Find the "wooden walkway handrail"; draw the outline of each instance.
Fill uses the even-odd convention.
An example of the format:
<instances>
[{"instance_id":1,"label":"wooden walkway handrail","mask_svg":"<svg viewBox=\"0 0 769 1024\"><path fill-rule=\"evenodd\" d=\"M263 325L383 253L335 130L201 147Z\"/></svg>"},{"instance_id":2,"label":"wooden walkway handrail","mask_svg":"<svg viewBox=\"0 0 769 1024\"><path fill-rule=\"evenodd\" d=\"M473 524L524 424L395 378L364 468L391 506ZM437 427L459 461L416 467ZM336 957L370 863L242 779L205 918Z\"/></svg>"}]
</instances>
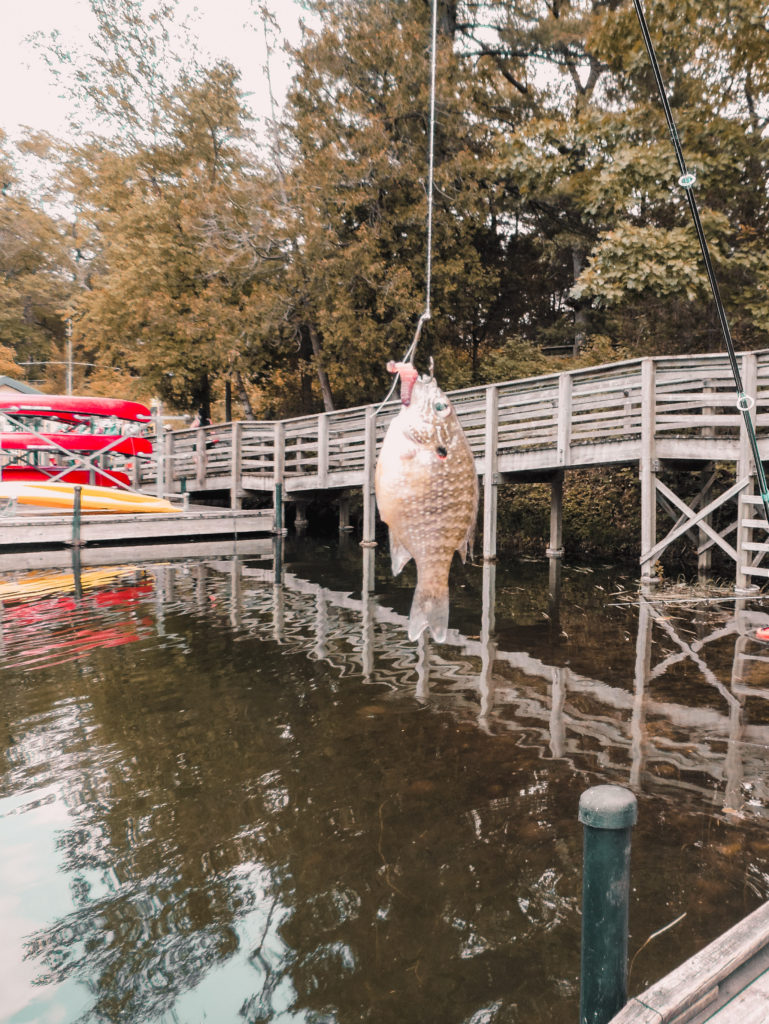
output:
<instances>
[{"instance_id":1,"label":"wooden walkway handrail","mask_svg":"<svg viewBox=\"0 0 769 1024\"><path fill-rule=\"evenodd\" d=\"M651 424L660 441L678 443L680 457L702 458L704 441L712 451L711 459L730 458L739 441L741 416L736 406L736 393L727 355L666 356L631 360L450 392L452 400L476 458L479 473L487 473L487 411L489 387L495 389L497 410L496 455L499 472L547 473L561 467L641 461L644 424ZM233 423L169 432L164 440L164 486L173 492L184 479L190 489L204 481L229 490L233 485L224 479L240 469L244 489L269 490L275 475L275 421L239 421L239 453L233 462ZM362 485L365 459L366 406L281 420L284 440L283 474L286 491ZM758 427L769 426L769 349L755 353L758 379L755 414ZM395 401L386 404L375 419L378 443L399 404ZM145 484L158 481L157 461L151 461L141 476ZM650 393L644 386L644 366L653 366L654 386Z\"/></svg>"}]
</instances>

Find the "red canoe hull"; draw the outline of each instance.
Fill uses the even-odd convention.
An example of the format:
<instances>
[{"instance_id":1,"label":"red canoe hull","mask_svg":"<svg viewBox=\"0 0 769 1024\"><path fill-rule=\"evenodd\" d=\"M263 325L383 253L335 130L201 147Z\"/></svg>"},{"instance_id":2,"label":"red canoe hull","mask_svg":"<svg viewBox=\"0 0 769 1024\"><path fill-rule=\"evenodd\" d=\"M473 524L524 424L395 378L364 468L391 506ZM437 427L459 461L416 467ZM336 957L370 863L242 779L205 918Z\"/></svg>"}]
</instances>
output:
<instances>
[{"instance_id":1,"label":"red canoe hull","mask_svg":"<svg viewBox=\"0 0 769 1024\"><path fill-rule=\"evenodd\" d=\"M98 453L104 450L105 454L140 455L148 455L152 453L152 443L149 438L128 436L99 434L80 434L72 432L52 433L36 433L19 431L0 434L0 449L22 451L39 451L60 452L64 449L69 452L83 452Z\"/></svg>"},{"instance_id":2,"label":"red canoe hull","mask_svg":"<svg viewBox=\"0 0 769 1024\"><path fill-rule=\"evenodd\" d=\"M109 487L131 487L131 481L128 475L122 472L110 471L109 475L99 471L92 472L85 469L74 469L68 470L61 476L57 476L61 471L61 467L39 467L16 465L0 467L0 478L4 481L31 482L41 482L48 481L54 478L63 483Z\"/></svg>"},{"instance_id":3,"label":"red canoe hull","mask_svg":"<svg viewBox=\"0 0 769 1024\"><path fill-rule=\"evenodd\" d=\"M149 409L140 403L125 400L97 397L49 395L0 395L0 413L5 412L12 416L26 417L61 418L70 421L93 416L109 417L141 423L149 423L152 415Z\"/></svg>"}]
</instances>

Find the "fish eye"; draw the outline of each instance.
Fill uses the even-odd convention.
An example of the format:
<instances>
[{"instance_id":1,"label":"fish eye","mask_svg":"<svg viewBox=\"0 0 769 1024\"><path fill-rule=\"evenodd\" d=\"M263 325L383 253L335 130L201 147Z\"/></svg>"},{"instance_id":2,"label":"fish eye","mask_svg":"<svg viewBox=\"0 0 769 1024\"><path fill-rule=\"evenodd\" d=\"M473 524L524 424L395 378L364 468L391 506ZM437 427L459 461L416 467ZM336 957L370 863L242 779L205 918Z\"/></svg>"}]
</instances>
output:
<instances>
[{"instance_id":1,"label":"fish eye","mask_svg":"<svg viewBox=\"0 0 769 1024\"><path fill-rule=\"evenodd\" d=\"M434 403L434 410L439 413L447 411L449 407L448 403L439 400Z\"/></svg>"}]
</instances>

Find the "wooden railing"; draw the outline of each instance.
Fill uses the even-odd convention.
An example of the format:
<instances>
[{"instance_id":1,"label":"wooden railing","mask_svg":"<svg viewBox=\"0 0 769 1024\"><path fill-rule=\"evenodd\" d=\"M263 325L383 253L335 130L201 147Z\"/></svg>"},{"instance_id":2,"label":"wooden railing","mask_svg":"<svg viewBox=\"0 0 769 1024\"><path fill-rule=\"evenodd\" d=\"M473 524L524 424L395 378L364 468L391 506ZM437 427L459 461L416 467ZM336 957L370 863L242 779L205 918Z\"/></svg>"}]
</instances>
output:
<instances>
[{"instance_id":1,"label":"wooden railing","mask_svg":"<svg viewBox=\"0 0 769 1024\"><path fill-rule=\"evenodd\" d=\"M645 450L650 457L736 461L740 454L743 417L737 407L737 395L727 355L711 354L640 359L451 392L450 396L482 473L492 446L498 473L549 473L559 468L640 461ZM366 420L375 407L361 407L282 421L241 421L166 433L157 445L154 457L144 464L138 483L171 493L225 489L235 497L247 491L269 491L280 478L286 492L363 485L366 462ZM753 415L759 434L769 425L769 350L740 356L744 387L754 404ZM376 416L374 435L378 446L399 406L397 401L386 404Z\"/></svg>"}]
</instances>

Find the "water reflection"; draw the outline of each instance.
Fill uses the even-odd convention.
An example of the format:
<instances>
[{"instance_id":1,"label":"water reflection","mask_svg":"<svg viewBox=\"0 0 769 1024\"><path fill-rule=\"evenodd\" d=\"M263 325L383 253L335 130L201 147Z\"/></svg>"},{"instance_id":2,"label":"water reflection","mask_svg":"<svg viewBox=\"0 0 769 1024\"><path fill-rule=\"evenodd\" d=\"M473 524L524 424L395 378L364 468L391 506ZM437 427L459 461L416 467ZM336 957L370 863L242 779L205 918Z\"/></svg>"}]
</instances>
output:
<instances>
[{"instance_id":1,"label":"water reflection","mask_svg":"<svg viewBox=\"0 0 769 1024\"><path fill-rule=\"evenodd\" d=\"M5 886L26 894L8 929L25 941L9 955L10 1020L153 1021L180 1020L438 1022L572 1021L578 999L580 836L575 817L579 792L594 781L629 783L642 797L635 851L632 953L651 932L686 910L686 934L666 935L639 956L632 988L641 988L768 895L769 851L766 837L769 660L752 635L769 618L757 603L613 597L607 577L532 570L528 580L491 565L461 575L447 644L407 641L408 588L384 585L372 552L365 579L347 570L343 552L314 553L314 572L289 550L280 567L238 556L128 568L94 590L81 573L82 595L4 595L1 609L7 739L0 760L0 865ZM11 865L33 835L49 866L31 878Z\"/></svg>"}]
</instances>

